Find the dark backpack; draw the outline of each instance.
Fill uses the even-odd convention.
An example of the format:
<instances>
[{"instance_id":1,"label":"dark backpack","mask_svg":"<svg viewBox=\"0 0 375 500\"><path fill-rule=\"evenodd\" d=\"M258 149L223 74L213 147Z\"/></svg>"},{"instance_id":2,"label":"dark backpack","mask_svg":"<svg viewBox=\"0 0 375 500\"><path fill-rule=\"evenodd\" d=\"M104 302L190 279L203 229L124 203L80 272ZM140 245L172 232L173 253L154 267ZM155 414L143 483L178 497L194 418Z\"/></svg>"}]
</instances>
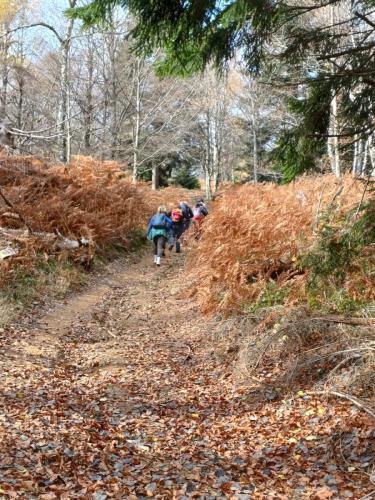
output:
<instances>
[{"instance_id":1,"label":"dark backpack","mask_svg":"<svg viewBox=\"0 0 375 500\"><path fill-rule=\"evenodd\" d=\"M152 227L155 229L165 229L167 228L167 224L166 217L164 214L156 214L153 218Z\"/></svg>"},{"instance_id":2,"label":"dark backpack","mask_svg":"<svg viewBox=\"0 0 375 500\"><path fill-rule=\"evenodd\" d=\"M186 204L181 202L180 207L182 210L183 215L185 219L190 219L192 217L192 213L190 207Z\"/></svg>"},{"instance_id":3,"label":"dark backpack","mask_svg":"<svg viewBox=\"0 0 375 500\"><path fill-rule=\"evenodd\" d=\"M204 205L200 205L199 210L200 214L204 216L207 216L208 214L208 210L206 206Z\"/></svg>"}]
</instances>

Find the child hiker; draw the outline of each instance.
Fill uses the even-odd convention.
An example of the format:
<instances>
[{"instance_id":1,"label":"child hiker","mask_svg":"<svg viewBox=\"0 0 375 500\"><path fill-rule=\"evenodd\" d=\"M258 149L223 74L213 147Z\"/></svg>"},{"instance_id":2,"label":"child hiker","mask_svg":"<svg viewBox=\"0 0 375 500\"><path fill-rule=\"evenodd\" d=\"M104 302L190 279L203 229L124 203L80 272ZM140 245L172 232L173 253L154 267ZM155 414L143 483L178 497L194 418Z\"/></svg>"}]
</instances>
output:
<instances>
[{"instance_id":1,"label":"child hiker","mask_svg":"<svg viewBox=\"0 0 375 500\"><path fill-rule=\"evenodd\" d=\"M179 241L181 236L184 231L184 218L182 209L178 206L173 209L171 213L172 227L173 239L173 243L176 249L176 253L180 253L180 241ZM173 248L173 244L169 246Z\"/></svg>"},{"instance_id":2,"label":"child hiker","mask_svg":"<svg viewBox=\"0 0 375 500\"><path fill-rule=\"evenodd\" d=\"M197 202L193 208L193 220L198 227L202 221L208 214L208 209L204 202L203 198L199 198Z\"/></svg>"},{"instance_id":3,"label":"child hiker","mask_svg":"<svg viewBox=\"0 0 375 500\"><path fill-rule=\"evenodd\" d=\"M171 237L172 226L172 222L170 218L166 216L167 210L165 206L159 206L156 214L150 219L147 230L147 238L153 242L154 252L154 263L158 266L160 266L161 258L164 254L166 243Z\"/></svg>"}]
</instances>

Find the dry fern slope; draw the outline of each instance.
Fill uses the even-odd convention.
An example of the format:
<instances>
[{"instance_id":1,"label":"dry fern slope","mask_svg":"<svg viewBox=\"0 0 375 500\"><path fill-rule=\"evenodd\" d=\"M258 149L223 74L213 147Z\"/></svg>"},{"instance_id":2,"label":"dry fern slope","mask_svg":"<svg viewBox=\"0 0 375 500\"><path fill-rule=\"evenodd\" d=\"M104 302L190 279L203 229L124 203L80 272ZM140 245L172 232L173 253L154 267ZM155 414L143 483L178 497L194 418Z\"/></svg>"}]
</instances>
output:
<instances>
[{"instance_id":1,"label":"dry fern slope","mask_svg":"<svg viewBox=\"0 0 375 500\"><path fill-rule=\"evenodd\" d=\"M332 175L302 178L291 184L279 186L272 184L246 185L229 189L216 204L212 213L205 223L201 239L190 257L191 278L196 282L194 293L198 298L202 311L206 313L220 313L225 315L242 312L248 305L267 303L267 297L272 294L290 304L306 299L306 284L309 278L309 271L301 266L301 256L308 252L318 237L320 228L323 224L323 214L330 212L330 223L342 221L346 214L357 207L363 197L363 185L350 177L343 179L343 188ZM368 282L367 294L370 299L374 297L374 283ZM352 286L351 293L356 294L355 286Z\"/></svg>"}]
</instances>

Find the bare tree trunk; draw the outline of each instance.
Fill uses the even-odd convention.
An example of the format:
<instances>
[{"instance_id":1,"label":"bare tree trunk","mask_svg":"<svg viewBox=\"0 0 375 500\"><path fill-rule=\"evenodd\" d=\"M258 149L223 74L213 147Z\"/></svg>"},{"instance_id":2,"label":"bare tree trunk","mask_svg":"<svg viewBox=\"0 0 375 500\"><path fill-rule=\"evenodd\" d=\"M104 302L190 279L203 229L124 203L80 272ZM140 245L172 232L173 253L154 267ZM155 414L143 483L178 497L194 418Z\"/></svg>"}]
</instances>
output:
<instances>
[{"instance_id":1,"label":"bare tree trunk","mask_svg":"<svg viewBox=\"0 0 375 500\"><path fill-rule=\"evenodd\" d=\"M361 175L364 171L366 167L367 159L367 153L365 152L366 148L366 142L362 139L360 139L356 134L355 139L353 158L352 167L352 175Z\"/></svg>"},{"instance_id":2,"label":"bare tree trunk","mask_svg":"<svg viewBox=\"0 0 375 500\"><path fill-rule=\"evenodd\" d=\"M335 94L331 102L331 112L330 116L331 126L330 128L332 137L331 160L332 170L336 177L341 177L340 159L339 146L338 132L337 117L337 97Z\"/></svg>"},{"instance_id":3,"label":"bare tree trunk","mask_svg":"<svg viewBox=\"0 0 375 500\"><path fill-rule=\"evenodd\" d=\"M153 190L157 190L159 187L159 167L157 164L153 164L152 169L152 188Z\"/></svg>"},{"instance_id":4,"label":"bare tree trunk","mask_svg":"<svg viewBox=\"0 0 375 500\"><path fill-rule=\"evenodd\" d=\"M61 48L61 56L62 58L60 70L60 100L58 118L60 138L59 154L59 158L63 163L67 162L67 148L66 131L67 109L67 96L66 87L68 78L67 57L66 45L65 42Z\"/></svg>"},{"instance_id":5,"label":"bare tree trunk","mask_svg":"<svg viewBox=\"0 0 375 500\"><path fill-rule=\"evenodd\" d=\"M94 81L93 83L94 67L94 58L93 49L89 40L87 63L87 80L85 98L86 96L86 101L84 107L84 145L86 153L87 154L91 153L91 138L92 132L93 110L93 89Z\"/></svg>"},{"instance_id":6,"label":"bare tree trunk","mask_svg":"<svg viewBox=\"0 0 375 500\"><path fill-rule=\"evenodd\" d=\"M355 175L356 175L357 171L358 160L359 154L359 140L357 135L355 135L354 140L354 147L352 165L352 174Z\"/></svg>"},{"instance_id":7,"label":"bare tree trunk","mask_svg":"<svg viewBox=\"0 0 375 500\"><path fill-rule=\"evenodd\" d=\"M17 78L18 82L18 86L17 109L17 113L16 120L17 128L21 130L23 128L23 124L24 102L25 80L24 76L23 69L22 67L21 67L18 72Z\"/></svg>"},{"instance_id":8,"label":"bare tree trunk","mask_svg":"<svg viewBox=\"0 0 375 500\"><path fill-rule=\"evenodd\" d=\"M363 158L361 168L359 175L361 176L364 175L367 169L368 153L367 140L364 145Z\"/></svg>"},{"instance_id":9,"label":"bare tree trunk","mask_svg":"<svg viewBox=\"0 0 375 500\"><path fill-rule=\"evenodd\" d=\"M205 178L205 184L206 198L211 201L212 197L212 188L211 184L212 178L212 167L213 163L212 150L212 141L211 118L211 114L209 110L206 113L206 150L203 168L204 168Z\"/></svg>"},{"instance_id":10,"label":"bare tree trunk","mask_svg":"<svg viewBox=\"0 0 375 500\"><path fill-rule=\"evenodd\" d=\"M364 173L369 176L373 176L375 171L375 156L373 144L373 135L371 135L368 140L368 149L370 161L370 168L367 170L369 171Z\"/></svg>"},{"instance_id":11,"label":"bare tree trunk","mask_svg":"<svg viewBox=\"0 0 375 500\"><path fill-rule=\"evenodd\" d=\"M70 161L71 145L70 112L70 96L69 65L71 43L71 39L74 23L74 19L69 19L67 22L66 34L65 38L62 42L60 47L61 53L60 84L60 100L58 117L60 138L60 146L59 157L60 161L66 163ZM69 5L71 8L75 6L77 0L69 0Z\"/></svg>"},{"instance_id":12,"label":"bare tree trunk","mask_svg":"<svg viewBox=\"0 0 375 500\"><path fill-rule=\"evenodd\" d=\"M220 150L218 132L218 125L215 119L214 120L211 127L212 134L211 143L212 154L213 186L215 191L217 191L219 185L220 179Z\"/></svg>"},{"instance_id":13,"label":"bare tree trunk","mask_svg":"<svg viewBox=\"0 0 375 500\"><path fill-rule=\"evenodd\" d=\"M340 158L339 146L338 131L338 109L337 96L335 92L332 96L330 107L329 128L329 133L331 137L328 138L328 153L330 157L331 163L331 167L332 171L337 178L341 177ZM331 25L334 26L336 21L335 10L335 6L332 5L330 9L331 9ZM335 72L335 68L332 64L332 72Z\"/></svg>"},{"instance_id":14,"label":"bare tree trunk","mask_svg":"<svg viewBox=\"0 0 375 500\"><path fill-rule=\"evenodd\" d=\"M255 126L255 119L254 117L253 124L253 171L254 183L258 183L258 156L257 137L257 132Z\"/></svg>"},{"instance_id":15,"label":"bare tree trunk","mask_svg":"<svg viewBox=\"0 0 375 500\"><path fill-rule=\"evenodd\" d=\"M112 24L108 40L108 48L110 67L110 97L111 119L111 159L116 159L117 155L118 139L118 114L117 103L118 91L117 86L116 63L116 46L114 32L114 28Z\"/></svg>"},{"instance_id":16,"label":"bare tree trunk","mask_svg":"<svg viewBox=\"0 0 375 500\"><path fill-rule=\"evenodd\" d=\"M102 129L101 140L101 159L104 160L106 159L105 147L106 143L106 137L108 114L108 100L106 90L104 90L105 96L104 96L103 117Z\"/></svg>"},{"instance_id":17,"label":"bare tree trunk","mask_svg":"<svg viewBox=\"0 0 375 500\"><path fill-rule=\"evenodd\" d=\"M135 65L135 115L133 119L133 175L132 177L133 183L136 183L138 176L138 165L139 143L140 132L141 114L141 84L140 67L141 63L140 58L137 58Z\"/></svg>"},{"instance_id":18,"label":"bare tree trunk","mask_svg":"<svg viewBox=\"0 0 375 500\"><path fill-rule=\"evenodd\" d=\"M211 176L209 172L210 171L206 171L205 176L205 189L206 199L208 200L212 200L212 195L211 180Z\"/></svg>"},{"instance_id":19,"label":"bare tree trunk","mask_svg":"<svg viewBox=\"0 0 375 500\"><path fill-rule=\"evenodd\" d=\"M225 120L227 112L227 80L226 77L217 81L217 94L214 101L214 111L211 130L212 130L213 169L214 183L214 190L217 191L223 174L223 150L224 134Z\"/></svg>"},{"instance_id":20,"label":"bare tree trunk","mask_svg":"<svg viewBox=\"0 0 375 500\"><path fill-rule=\"evenodd\" d=\"M5 119L6 115L7 107L8 94L9 76L9 52L10 42L9 35L6 35L1 41L0 50L1 52L0 56L2 60L1 63L2 68L1 72L1 76L2 86L0 97L0 113L1 119ZM9 23L5 21L4 26L4 32L9 31Z\"/></svg>"}]
</instances>

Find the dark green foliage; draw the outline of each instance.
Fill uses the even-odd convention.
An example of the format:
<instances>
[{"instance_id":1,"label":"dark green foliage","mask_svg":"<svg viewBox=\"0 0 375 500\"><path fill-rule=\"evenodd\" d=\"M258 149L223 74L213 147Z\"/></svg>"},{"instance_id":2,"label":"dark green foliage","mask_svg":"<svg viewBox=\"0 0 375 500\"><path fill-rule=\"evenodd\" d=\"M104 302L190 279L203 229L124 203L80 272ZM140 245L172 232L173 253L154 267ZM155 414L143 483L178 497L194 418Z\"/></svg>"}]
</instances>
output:
<instances>
[{"instance_id":1,"label":"dark green foliage","mask_svg":"<svg viewBox=\"0 0 375 500\"><path fill-rule=\"evenodd\" d=\"M283 175L284 182L289 182L302 172L317 170L317 159L323 155L326 147L325 136L327 134L329 122L329 110L331 90L329 85L320 83L320 81L311 80L307 98L296 98L290 99L289 107L297 116L299 124L293 128L287 129L282 133L272 154L275 169L280 171Z\"/></svg>"},{"instance_id":2,"label":"dark green foliage","mask_svg":"<svg viewBox=\"0 0 375 500\"><path fill-rule=\"evenodd\" d=\"M285 304L289 294L290 288L286 286L282 287L278 286L278 284L270 280L265 286L256 302L252 302L244 306L244 312L253 313L263 309Z\"/></svg>"},{"instance_id":3,"label":"dark green foliage","mask_svg":"<svg viewBox=\"0 0 375 500\"><path fill-rule=\"evenodd\" d=\"M318 299L323 292L327 301L334 302L337 310L351 308L355 308L355 301L350 296L345 288L346 278L353 272L367 276L372 276L375 271L375 262L363 254L364 249L374 245L375 241L375 202L373 198L361 211L360 217L353 222L354 213L350 213L341 221L336 220L334 214L327 213L320 221L319 239L313 248L305 255L301 259L300 263L301 267L310 271L308 287L311 302L319 303Z\"/></svg>"},{"instance_id":4,"label":"dark green foliage","mask_svg":"<svg viewBox=\"0 0 375 500\"><path fill-rule=\"evenodd\" d=\"M200 184L198 179L193 175L192 176L191 170L188 165L183 165L178 171L176 176L174 177L173 182L174 184L178 185L187 189L198 189L200 188Z\"/></svg>"},{"instance_id":5,"label":"dark green foliage","mask_svg":"<svg viewBox=\"0 0 375 500\"><path fill-rule=\"evenodd\" d=\"M333 95L337 95L340 103L338 136L343 138L338 145L345 153L344 159L349 162L352 154L353 140L368 138L375 130L371 109L375 100L374 53L375 25L368 16L374 5L373 1L359 0L340 15L340 22L336 23L330 18L329 9L339 6L339 0L332 0L328 4L322 0L299 5L292 1L250 0L93 0L88 6L68 11L70 16L80 17L87 26L107 18L113 6L120 5L133 15L138 22L132 32L137 53L150 54L157 48L163 48L164 58L156 64L158 75L176 75L185 76L203 69L211 61L219 68L224 68L235 53L242 55L250 72L262 75L267 64L275 68L282 68L282 78L277 70L273 75L274 83L285 84L304 93L306 86L310 88L307 99L292 101L291 106L300 118L297 126L287 127L278 142L274 157L277 168L283 172L285 180L290 180L303 171L316 169L317 160L325 153L324 144L327 138L327 125L329 105ZM319 22L309 22L315 15Z\"/></svg>"},{"instance_id":6,"label":"dark green foliage","mask_svg":"<svg viewBox=\"0 0 375 500\"><path fill-rule=\"evenodd\" d=\"M227 2L207 0L184 2L177 0L94 0L88 6L68 10L68 15L77 18L81 18L86 26L101 22L106 18L113 7L119 5L125 8L139 20L132 33L136 43L136 51L149 54L157 47L167 48L166 67L178 68L178 74L182 68L194 70L203 69L208 62L214 61L219 67L231 58L237 49L244 49L250 68L254 69L259 67L265 44L280 13L273 2L266 0L238 0ZM196 50L192 50L192 44L196 45Z\"/></svg>"},{"instance_id":7,"label":"dark green foliage","mask_svg":"<svg viewBox=\"0 0 375 500\"><path fill-rule=\"evenodd\" d=\"M187 159L182 157L177 153L169 153L164 155L159 155L151 160L153 161L143 163L139 170L139 178L145 181L151 181L152 177L152 169L153 163L158 166L159 180L159 187L166 187L172 184L179 185L188 189L198 189L200 186L198 179L191 173L191 167L190 163Z\"/></svg>"}]
</instances>

